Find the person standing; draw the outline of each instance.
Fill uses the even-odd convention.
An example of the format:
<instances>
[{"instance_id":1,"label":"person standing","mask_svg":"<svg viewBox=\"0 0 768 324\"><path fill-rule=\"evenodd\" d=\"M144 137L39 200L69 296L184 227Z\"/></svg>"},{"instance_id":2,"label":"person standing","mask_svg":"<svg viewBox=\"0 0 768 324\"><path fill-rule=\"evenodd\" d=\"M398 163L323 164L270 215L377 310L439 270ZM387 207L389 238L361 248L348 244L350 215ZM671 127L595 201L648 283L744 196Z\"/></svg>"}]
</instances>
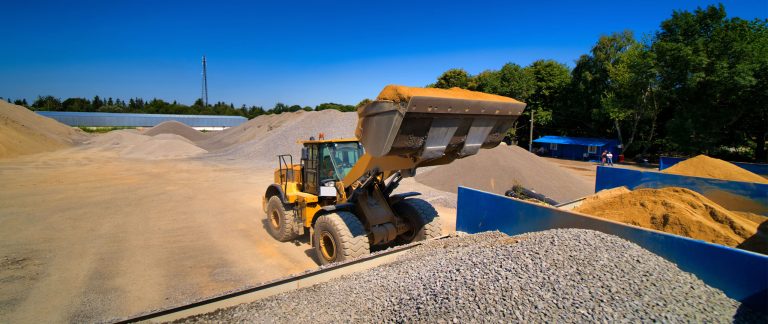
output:
<instances>
[{"instance_id":1,"label":"person standing","mask_svg":"<svg viewBox=\"0 0 768 324\"><path fill-rule=\"evenodd\" d=\"M607 156L607 151L603 151L601 155L601 166L604 166L606 162Z\"/></svg>"},{"instance_id":2,"label":"person standing","mask_svg":"<svg viewBox=\"0 0 768 324\"><path fill-rule=\"evenodd\" d=\"M611 166L613 166L613 164L612 160L613 156L612 152L607 152L606 156L608 164Z\"/></svg>"}]
</instances>

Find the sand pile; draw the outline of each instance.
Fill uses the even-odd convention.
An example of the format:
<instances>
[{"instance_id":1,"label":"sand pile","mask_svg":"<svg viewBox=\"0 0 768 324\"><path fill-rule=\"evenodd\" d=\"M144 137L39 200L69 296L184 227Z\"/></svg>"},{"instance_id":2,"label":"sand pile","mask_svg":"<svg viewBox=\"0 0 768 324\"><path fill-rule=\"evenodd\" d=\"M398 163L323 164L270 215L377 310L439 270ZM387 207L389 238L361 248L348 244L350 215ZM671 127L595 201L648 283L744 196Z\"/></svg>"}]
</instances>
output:
<instances>
[{"instance_id":1,"label":"sand pile","mask_svg":"<svg viewBox=\"0 0 768 324\"><path fill-rule=\"evenodd\" d=\"M0 99L0 158L8 158L23 155L56 150L70 146L86 139L87 135L74 128L60 123L52 119L41 116L21 106L11 104Z\"/></svg>"},{"instance_id":2,"label":"sand pile","mask_svg":"<svg viewBox=\"0 0 768 324\"><path fill-rule=\"evenodd\" d=\"M768 184L768 179L739 167L729 162L714 158L709 157L705 155L700 155L695 157L678 163L673 166L662 171L664 173L689 176L710 178L728 180L734 181L751 182Z\"/></svg>"},{"instance_id":3,"label":"sand pile","mask_svg":"<svg viewBox=\"0 0 768 324\"><path fill-rule=\"evenodd\" d=\"M194 156L208 152L198 147L185 138L178 135L170 134L163 134L148 140L131 146L120 152L120 156L127 158L155 160L153 159L169 159L182 158Z\"/></svg>"},{"instance_id":4,"label":"sand pile","mask_svg":"<svg viewBox=\"0 0 768 324\"><path fill-rule=\"evenodd\" d=\"M516 184L545 195L558 202L565 202L593 194L593 185L571 174L557 166L517 146L500 146L491 150L483 149L478 154L465 158L456 160L450 164L437 167L416 176L417 181L434 188L455 193L459 185L501 194Z\"/></svg>"},{"instance_id":5,"label":"sand pile","mask_svg":"<svg viewBox=\"0 0 768 324\"><path fill-rule=\"evenodd\" d=\"M97 135L85 143L86 148L100 149L115 148L126 148L143 142L151 139L151 137L143 135L131 130L115 130L101 135Z\"/></svg>"},{"instance_id":6,"label":"sand pile","mask_svg":"<svg viewBox=\"0 0 768 324\"><path fill-rule=\"evenodd\" d=\"M153 136L161 134L174 134L183 137L192 141L200 141L209 137L205 134L187 125L177 121L166 121L151 128L147 130L143 133L144 135Z\"/></svg>"},{"instance_id":7,"label":"sand pile","mask_svg":"<svg viewBox=\"0 0 768 324\"><path fill-rule=\"evenodd\" d=\"M208 152L197 146L190 140L179 135L171 134L160 134L153 136L142 135L130 130L117 130L96 137L86 143L85 149L104 150L112 150L117 152L119 156L134 159L142 159L149 160L182 158L195 156Z\"/></svg>"},{"instance_id":8,"label":"sand pile","mask_svg":"<svg viewBox=\"0 0 768 324\"><path fill-rule=\"evenodd\" d=\"M243 159L257 162L276 163L278 154L293 154L295 164L300 157L301 144L296 143L300 140L306 140L313 136L317 138L320 132L324 133L326 139L354 137L357 116L355 112L341 112L334 110L288 113L262 118L256 118L237 127L228 130L209 139L198 143L203 148L215 152L214 157L223 157L229 159Z\"/></svg>"},{"instance_id":9,"label":"sand pile","mask_svg":"<svg viewBox=\"0 0 768 324\"><path fill-rule=\"evenodd\" d=\"M487 100L520 103L521 102L512 98L502 96L467 90L455 87L450 89L409 87L396 85L387 85L380 93L377 98L379 100L391 100L397 102L407 102L411 97L418 96L426 96L462 99Z\"/></svg>"},{"instance_id":10,"label":"sand pile","mask_svg":"<svg viewBox=\"0 0 768 324\"><path fill-rule=\"evenodd\" d=\"M765 229L758 233L760 216L748 217L729 211L696 192L684 188L668 187L660 189L637 189L631 192L625 189L613 190L608 193L587 198L575 211L634 225L734 247L740 247L762 253L768 253ZM750 240L750 244L742 245L746 240Z\"/></svg>"},{"instance_id":11,"label":"sand pile","mask_svg":"<svg viewBox=\"0 0 768 324\"><path fill-rule=\"evenodd\" d=\"M208 138L199 142L198 145L210 151L215 151L224 149L234 145L263 138L267 133L286 124L295 121L296 118L303 117L305 112L301 111L300 112L286 113L271 115L262 115L252 119L236 127L229 128L213 134Z\"/></svg>"}]
</instances>

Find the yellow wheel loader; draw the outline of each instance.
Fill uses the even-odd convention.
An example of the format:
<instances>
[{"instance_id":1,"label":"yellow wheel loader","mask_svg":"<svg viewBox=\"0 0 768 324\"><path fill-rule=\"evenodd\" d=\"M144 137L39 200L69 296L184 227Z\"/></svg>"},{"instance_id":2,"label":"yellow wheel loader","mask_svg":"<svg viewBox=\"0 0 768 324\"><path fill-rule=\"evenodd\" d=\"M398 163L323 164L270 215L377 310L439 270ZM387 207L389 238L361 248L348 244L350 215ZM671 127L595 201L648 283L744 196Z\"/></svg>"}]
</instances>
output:
<instances>
[{"instance_id":1,"label":"yellow wheel loader","mask_svg":"<svg viewBox=\"0 0 768 324\"><path fill-rule=\"evenodd\" d=\"M414 197L420 194L414 192L392 194L403 178L413 176L418 167L442 165L477 153L479 149L496 147L525 107L524 103L510 98L459 89L439 89L387 86L375 101L359 108L356 138L326 140L321 138L303 141L300 162L295 164L291 155L278 155L279 168L274 171L274 183L267 188L263 201L263 207L267 217L267 230L277 240L290 241L307 232L320 262L324 264L352 259L369 253L372 246L407 243L441 236L441 230L438 213L428 202Z\"/></svg>"}]
</instances>

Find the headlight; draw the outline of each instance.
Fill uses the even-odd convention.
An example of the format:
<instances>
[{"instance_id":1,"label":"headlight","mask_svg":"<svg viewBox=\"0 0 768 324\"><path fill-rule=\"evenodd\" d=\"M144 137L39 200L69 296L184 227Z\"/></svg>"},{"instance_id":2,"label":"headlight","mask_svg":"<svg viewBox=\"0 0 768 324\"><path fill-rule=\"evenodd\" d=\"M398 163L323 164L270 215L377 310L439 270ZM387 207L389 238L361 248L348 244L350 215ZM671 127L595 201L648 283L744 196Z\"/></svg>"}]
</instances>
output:
<instances>
[{"instance_id":1,"label":"headlight","mask_svg":"<svg viewBox=\"0 0 768 324\"><path fill-rule=\"evenodd\" d=\"M330 187L335 187L335 182L333 181L328 181L323 183L323 186Z\"/></svg>"}]
</instances>

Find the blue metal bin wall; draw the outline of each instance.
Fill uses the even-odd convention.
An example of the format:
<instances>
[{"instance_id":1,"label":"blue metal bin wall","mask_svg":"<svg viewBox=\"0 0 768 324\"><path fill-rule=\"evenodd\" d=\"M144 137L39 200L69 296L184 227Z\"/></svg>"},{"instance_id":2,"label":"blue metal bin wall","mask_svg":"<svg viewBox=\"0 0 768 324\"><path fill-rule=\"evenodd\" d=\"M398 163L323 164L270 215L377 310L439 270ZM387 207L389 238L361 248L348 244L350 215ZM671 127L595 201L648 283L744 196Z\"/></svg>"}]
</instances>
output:
<instances>
[{"instance_id":1,"label":"blue metal bin wall","mask_svg":"<svg viewBox=\"0 0 768 324\"><path fill-rule=\"evenodd\" d=\"M563 228L590 229L617 236L634 243L676 264L680 269L694 274L708 285L720 289L728 296L758 310L765 310L768 303L768 256L688 238L619 223L518 200L482 191L459 187L458 194L457 230L469 233L475 233L498 230L509 235Z\"/></svg>"}]
</instances>

